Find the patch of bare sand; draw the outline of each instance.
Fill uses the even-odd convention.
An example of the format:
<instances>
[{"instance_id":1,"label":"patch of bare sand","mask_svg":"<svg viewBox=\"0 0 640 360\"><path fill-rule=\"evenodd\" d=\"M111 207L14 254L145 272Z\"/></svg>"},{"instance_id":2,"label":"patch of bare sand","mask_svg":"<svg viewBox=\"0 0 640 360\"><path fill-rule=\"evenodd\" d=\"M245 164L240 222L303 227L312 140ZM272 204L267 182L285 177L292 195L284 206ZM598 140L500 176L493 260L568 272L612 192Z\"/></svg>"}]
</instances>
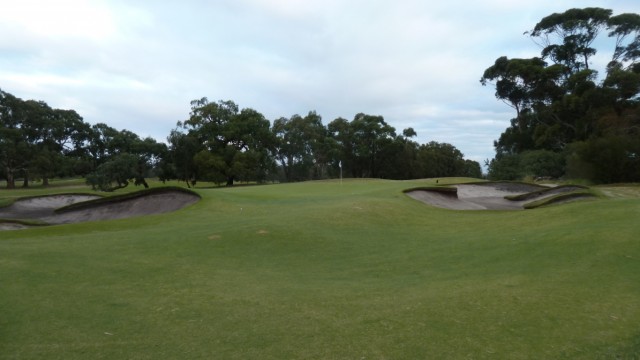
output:
<instances>
[{"instance_id":1,"label":"patch of bare sand","mask_svg":"<svg viewBox=\"0 0 640 360\"><path fill-rule=\"evenodd\" d=\"M416 190L408 192L407 195L417 200L422 201L430 205L443 208L457 210L519 210L523 209L523 204L527 201L514 201L508 200L504 197L511 195L519 195L542 189L545 187L533 185L514 183L488 183L486 184L460 184L455 186L457 190L456 193L448 193L436 191L424 190Z\"/></svg>"},{"instance_id":2,"label":"patch of bare sand","mask_svg":"<svg viewBox=\"0 0 640 360\"><path fill-rule=\"evenodd\" d=\"M120 219L148 215L158 214L175 211L192 204L200 200L198 196L178 191L172 191L155 194L152 194L112 203L99 204L94 207L68 211L41 219L46 222L58 224L91 221Z\"/></svg>"},{"instance_id":3,"label":"patch of bare sand","mask_svg":"<svg viewBox=\"0 0 640 360\"><path fill-rule=\"evenodd\" d=\"M32 198L17 201L9 207L0 209L0 218L9 219L31 219L40 220L50 224L61 224L105 220L119 219L170 212L175 211L199 201L199 196L180 191L167 191L160 193L156 193L110 203L100 203L92 206L79 209L66 211L62 213L56 213L55 210L68 205L98 198L98 196L88 195L60 195ZM0 224L0 230L14 230L27 227L12 223Z\"/></svg>"},{"instance_id":4,"label":"patch of bare sand","mask_svg":"<svg viewBox=\"0 0 640 360\"><path fill-rule=\"evenodd\" d=\"M11 205L4 208L0 208L0 218L9 219L39 219L53 215L55 209L70 205L75 203L87 201L99 198L99 196L91 195L70 195L55 195L35 197L17 200Z\"/></svg>"}]
</instances>

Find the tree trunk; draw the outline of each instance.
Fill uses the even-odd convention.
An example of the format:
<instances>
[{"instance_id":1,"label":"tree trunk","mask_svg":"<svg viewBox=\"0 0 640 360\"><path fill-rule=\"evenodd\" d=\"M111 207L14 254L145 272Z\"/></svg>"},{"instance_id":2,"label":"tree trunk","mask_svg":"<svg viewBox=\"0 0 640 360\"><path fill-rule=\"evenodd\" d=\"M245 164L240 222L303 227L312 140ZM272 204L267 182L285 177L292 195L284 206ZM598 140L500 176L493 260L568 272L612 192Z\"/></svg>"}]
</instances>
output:
<instances>
[{"instance_id":1,"label":"tree trunk","mask_svg":"<svg viewBox=\"0 0 640 360\"><path fill-rule=\"evenodd\" d=\"M11 169L7 167L6 170L6 176L7 184L6 188L9 189L15 189L15 181L12 169Z\"/></svg>"},{"instance_id":2,"label":"tree trunk","mask_svg":"<svg viewBox=\"0 0 640 360\"><path fill-rule=\"evenodd\" d=\"M25 170L24 173L23 186L21 187L25 188L28 188L29 186L29 174L27 170Z\"/></svg>"},{"instance_id":3,"label":"tree trunk","mask_svg":"<svg viewBox=\"0 0 640 360\"><path fill-rule=\"evenodd\" d=\"M42 185L46 187L47 186L49 186L49 178L45 176L46 177L43 177L42 181Z\"/></svg>"},{"instance_id":4,"label":"tree trunk","mask_svg":"<svg viewBox=\"0 0 640 360\"><path fill-rule=\"evenodd\" d=\"M229 186L233 186L234 182L234 177L232 176L228 177L227 178L226 186L231 187Z\"/></svg>"}]
</instances>

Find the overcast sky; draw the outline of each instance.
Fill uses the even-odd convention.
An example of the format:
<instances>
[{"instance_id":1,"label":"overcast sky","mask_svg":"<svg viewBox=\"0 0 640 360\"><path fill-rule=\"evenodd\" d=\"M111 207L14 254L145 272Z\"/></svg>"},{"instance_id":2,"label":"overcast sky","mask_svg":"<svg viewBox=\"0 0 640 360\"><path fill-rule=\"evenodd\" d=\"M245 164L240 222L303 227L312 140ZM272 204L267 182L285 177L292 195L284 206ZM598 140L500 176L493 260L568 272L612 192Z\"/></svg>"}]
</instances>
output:
<instances>
[{"instance_id":1,"label":"overcast sky","mask_svg":"<svg viewBox=\"0 0 640 360\"><path fill-rule=\"evenodd\" d=\"M480 86L479 77L499 56L528 57L540 55L540 49L523 32L531 29L542 17L574 7L604 7L616 13L640 12L639 0L548 0L530 1L508 0L222 0L141 1L57 0L0 0L0 88L20 98L42 100L54 108L74 109L89 123L103 122L117 129L125 129L163 141L179 120L188 119L191 100L206 97L211 101L232 100L242 108L254 108L271 120L316 110L326 124L339 117L351 120L357 112L381 116L399 132L413 126L419 143L434 141L450 143L462 151L467 158L481 162L494 156L493 143L508 125L515 112L494 97L494 88Z\"/></svg>"}]
</instances>

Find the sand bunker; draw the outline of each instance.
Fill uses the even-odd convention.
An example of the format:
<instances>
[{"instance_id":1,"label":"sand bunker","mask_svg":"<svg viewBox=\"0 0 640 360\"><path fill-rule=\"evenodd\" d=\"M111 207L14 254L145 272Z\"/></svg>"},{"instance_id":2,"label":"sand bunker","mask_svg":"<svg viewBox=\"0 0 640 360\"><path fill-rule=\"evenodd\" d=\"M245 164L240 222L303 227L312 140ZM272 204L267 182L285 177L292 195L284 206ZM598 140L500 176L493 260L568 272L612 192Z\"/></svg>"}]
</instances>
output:
<instances>
[{"instance_id":1,"label":"sand bunker","mask_svg":"<svg viewBox=\"0 0 640 360\"><path fill-rule=\"evenodd\" d=\"M13 220L33 220L49 224L62 224L89 221L108 220L163 213L175 211L198 201L199 196L187 192L175 190L167 190L109 202L100 202L93 204L87 201L101 198L93 195L58 195L20 199L10 206L5 208L0 208L0 219ZM15 230L29 227L18 222L5 222L0 224L0 230ZM75 209L71 209L56 213L56 210L72 204L80 204L87 202L85 206Z\"/></svg>"},{"instance_id":2,"label":"sand bunker","mask_svg":"<svg viewBox=\"0 0 640 360\"><path fill-rule=\"evenodd\" d=\"M455 185L456 191L442 191L422 189L407 191L407 195L417 200L422 201L430 205L447 209L462 210L519 210L524 209L524 204L565 192L575 191L583 188L569 186L554 188L530 184L514 183L477 183L475 184L463 184ZM524 200L515 201L506 199L507 196L519 195L532 194Z\"/></svg>"}]
</instances>

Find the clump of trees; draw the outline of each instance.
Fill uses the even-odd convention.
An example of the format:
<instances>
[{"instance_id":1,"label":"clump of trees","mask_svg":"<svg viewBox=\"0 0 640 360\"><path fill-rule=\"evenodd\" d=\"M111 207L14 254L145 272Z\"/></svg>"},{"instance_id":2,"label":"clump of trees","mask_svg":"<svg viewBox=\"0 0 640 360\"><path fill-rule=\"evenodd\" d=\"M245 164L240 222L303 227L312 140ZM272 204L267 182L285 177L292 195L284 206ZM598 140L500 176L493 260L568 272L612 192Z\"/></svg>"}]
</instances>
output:
<instances>
[{"instance_id":1,"label":"clump of trees","mask_svg":"<svg viewBox=\"0 0 640 360\"><path fill-rule=\"evenodd\" d=\"M480 80L483 85L492 84L496 88L495 96L514 109L515 115L510 125L494 143L496 154L495 158L487 162L489 177L497 179L515 179L529 176L585 178L597 183L640 181L640 28L640 15L629 13L614 16L611 10L599 8L583 8L552 14L539 21L533 29L525 33L541 47L541 56L527 59L500 57L484 73Z\"/></svg>"},{"instance_id":2,"label":"clump of trees","mask_svg":"<svg viewBox=\"0 0 640 360\"><path fill-rule=\"evenodd\" d=\"M0 177L6 179L8 188L15 188L16 179L22 179L24 187L32 180L42 180L45 185L50 177L83 176L94 189L112 191L132 184L148 186L145 178L153 176L164 180L177 179L191 186L200 181L210 181L231 186L236 182L299 181L339 177L341 166L344 176L398 179L456 176L482 177L480 163L465 159L463 154L451 144L433 142L419 144L411 139L417 135L410 127L400 134L381 117L359 113L350 121L343 118L335 119L325 126L320 115L312 111L305 116L295 115L270 122L258 111L248 108L242 109L232 101L209 102L207 98L192 101L189 118L178 123L168 136L166 143L160 143L151 138L142 138L127 130L117 130L105 124L88 125L74 110L52 109L43 101L23 100L0 90Z\"/></svg>"},{"instance_id":3,"label":"clump of trees","mask_svg":"<svg viewBox=\"0 0 640 360\"><path fill-rule=\"evenodd\" d=\"M166 145L149 138L141 139L138 135L126 130L117 130L101 123L93 125L86 123L80 115L73 110L52 109L44 101L22 100L0 89L0 178L6 179L6 187L10 189L15 188L17 179L21 179L23 187L28 187L31 181L40 179L45 187L51 177L85 176L88 183L96 189L110 191L126 186L131 182L146 185L144 178L154 175L154 170L167 151Z\"/></svg>"},{"instance_id":4,"label":"clump of trees","mask_svg":"<svg viewBox=\"0 0 640 360\"><path fill-rule=\"evenodd\" d=\"M189 119L179 123L168 138L168 152L162 175L162 179L178 179L192 184L199 180L212 181L231 186L236 181L298 181L339 177L341 165L345 176L396 179L408 179L430 177L459 176L482 177L480 163L464 159L464 155L452 145L432 142L423 146L411 140L416 134L412 128L405 129L401 135L380 116L358 113L351 122L343 118L336 119L325 126L320 115L313 111L304 116L295 114L289 118L281 117L271 123L255 110L247 108L241 109L232 101L210 102L205 98L191 102L191 111Z\"/></svg>"}]
</instances>

